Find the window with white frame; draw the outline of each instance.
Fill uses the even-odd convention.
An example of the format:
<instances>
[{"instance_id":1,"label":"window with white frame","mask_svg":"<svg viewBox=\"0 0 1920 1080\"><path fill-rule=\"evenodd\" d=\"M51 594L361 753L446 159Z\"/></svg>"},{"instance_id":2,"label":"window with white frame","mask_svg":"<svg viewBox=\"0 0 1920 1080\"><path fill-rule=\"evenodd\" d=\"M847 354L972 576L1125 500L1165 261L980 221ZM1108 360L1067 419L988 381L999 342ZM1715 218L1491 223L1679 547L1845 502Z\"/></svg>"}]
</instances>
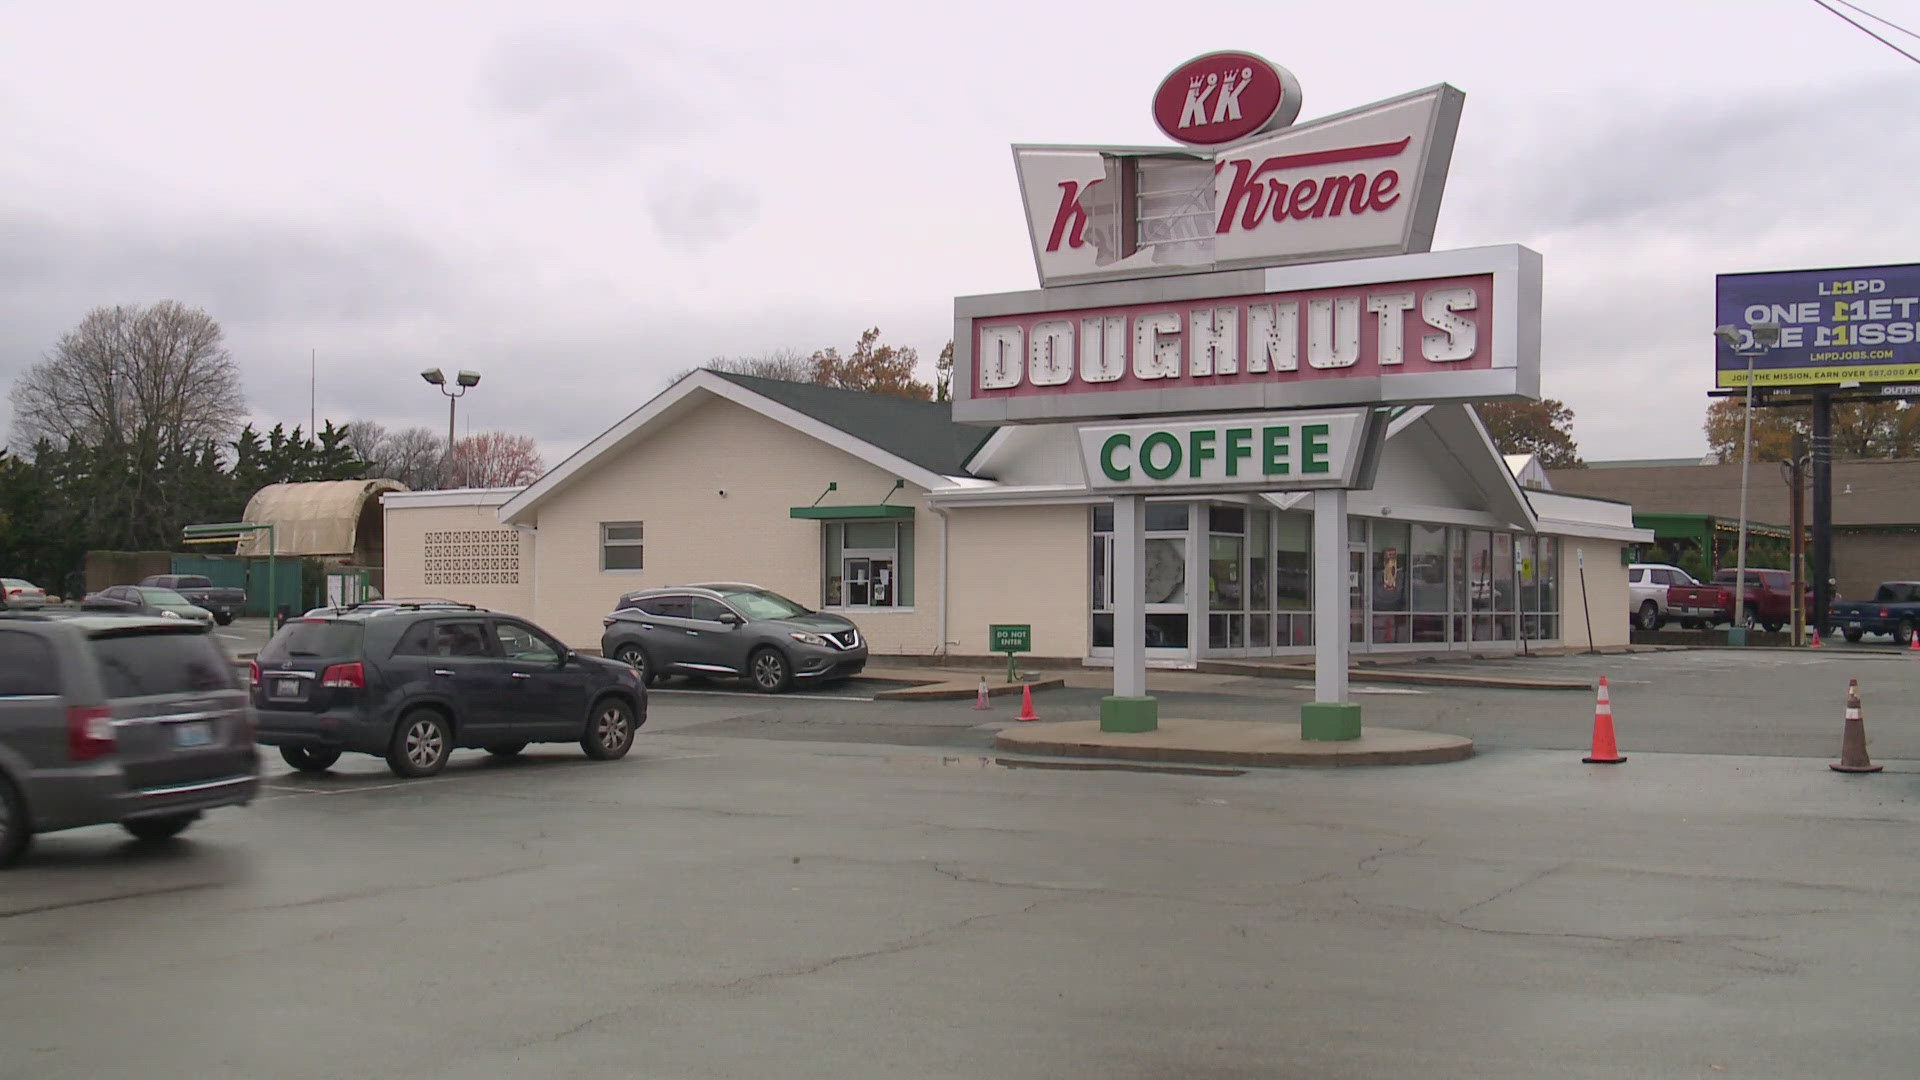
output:
<instances>
[{"instance_id":1,"label":"window with white frame","mask_svg":"<svg viewBox=\"0 0 1920 1080\"><path fill-rule=\"evenodd\" d=\"M823 595L826 608L883 608L910 607L913 602L913 522L890 520L886 521L831 521L823 523Z\"/></svg>"},{"instance_id":2,"label":"window with white frame","mask_svg":"<svg viewBox=\"0 0 1920 1080\"><path fill-rule=\"evenodd\" d=\"M601 523L602 570L613 571L637 571L643 569L644 531L643 522L605 522Z\"/></svg>"}]
</instances>

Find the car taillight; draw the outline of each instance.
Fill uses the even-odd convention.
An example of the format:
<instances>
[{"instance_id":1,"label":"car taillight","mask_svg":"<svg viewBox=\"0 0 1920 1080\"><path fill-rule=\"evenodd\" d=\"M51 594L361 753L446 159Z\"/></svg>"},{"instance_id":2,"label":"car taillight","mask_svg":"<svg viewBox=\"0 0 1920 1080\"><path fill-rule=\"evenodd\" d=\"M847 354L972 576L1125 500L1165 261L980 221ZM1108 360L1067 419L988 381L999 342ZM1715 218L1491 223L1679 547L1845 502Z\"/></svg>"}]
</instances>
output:
<instances>
[{"instance_id":1,"label":"car taillight","mask_svg":"<svg viewBox=\"0 0 1920 1080\"><path fill-rule=\"evenodd\" d=\"M257 661L249 661L249 686L256 689L261 686L262 678L262 671Z\"/></svg>"},{"instance_id":2,"label":"car taillight","mask_svg":"<svg viewBox=\"0 0 1920 1080\"><path fill-rule=\"evenodd\" d=\"M88 761L112 752L115 747L114 729L110 711L107 707L76 707L67 709L67 728L70 759L77 762Z\"/></svg>"},{"instance_id":3,"label":"car taillight","mask_svg":"<svg viewBox=\"0 0 1920 1080\"><path fill-rule=\"evenodd\" d=\"M329 666L323 673L321 681L322 686L328 688L341 688L364 689L364 670L362 662L354 662Z\"/></svg>"},{"instance_id":4,"label":"car taillight","mask_svg":"<svg viewBox=\"0 0 1920 1080\"><path fill-rule=\"evenodd\" d=\"M1890 610L1882 608L1879 612L1879 617L1885 618L1890 616Z\"/></svg>"}]
</instances>

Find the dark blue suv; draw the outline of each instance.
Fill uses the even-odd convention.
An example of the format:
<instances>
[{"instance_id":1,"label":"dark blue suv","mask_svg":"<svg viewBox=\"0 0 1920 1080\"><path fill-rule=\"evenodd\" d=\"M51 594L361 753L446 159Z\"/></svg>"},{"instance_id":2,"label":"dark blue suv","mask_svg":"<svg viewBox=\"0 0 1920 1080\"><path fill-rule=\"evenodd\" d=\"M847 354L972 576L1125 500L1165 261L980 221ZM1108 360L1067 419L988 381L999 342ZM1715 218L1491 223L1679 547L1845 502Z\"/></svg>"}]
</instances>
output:
<instances>
[{"instance_id":1,"label":"dark blue suv","mask_svg":"<svg viewBox=\"0 0 1920 1080\"><path fill-rule=\"evenodd\" d=\"M589 757L607 761L625 756L646 716L647 695L636 672L626 664L578 654L527 620L470 607L422 605L374 608L301 618L284 626L261 651L251 668L251 693L258 719L258 742L279 747L284 760L300 771L325 771L346 751L382 756L400 777L425 777L440 772L455 747L484 749L497 756L513 756L531 742L578 742Z\"/></svg>"}]
</instances>

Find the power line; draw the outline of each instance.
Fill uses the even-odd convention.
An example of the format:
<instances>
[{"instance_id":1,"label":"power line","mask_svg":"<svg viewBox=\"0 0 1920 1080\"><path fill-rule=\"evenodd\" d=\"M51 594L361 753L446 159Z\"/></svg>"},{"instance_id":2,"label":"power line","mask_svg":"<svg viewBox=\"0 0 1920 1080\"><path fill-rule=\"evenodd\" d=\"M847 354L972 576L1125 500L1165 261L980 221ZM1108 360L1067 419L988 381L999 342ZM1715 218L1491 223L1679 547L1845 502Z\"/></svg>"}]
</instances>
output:
<instances>
[{"instance_id":1,"label":"power line","mask_svg":"<svg viewBox=\"0 0 1920 1080\"><path fill-rule=\"evenodd\" d=\"M1814 0L1814 2L1831 13L1917 64L1920 64L1920 57L1908 52L1889 40L1835 8L1825 0Z\"/></svg>"},{"instance_id":2,"label":"power line","mask_svg":"<svg viewBox=\"0 0 1920 1080\"><path fill-rule=\"evenodd\" d=\"M1842 5L1909 36L1920 40L1920 33L1916 33L1887 19L1846 0L1836 0Z\"/></svg>"}]
</instances>

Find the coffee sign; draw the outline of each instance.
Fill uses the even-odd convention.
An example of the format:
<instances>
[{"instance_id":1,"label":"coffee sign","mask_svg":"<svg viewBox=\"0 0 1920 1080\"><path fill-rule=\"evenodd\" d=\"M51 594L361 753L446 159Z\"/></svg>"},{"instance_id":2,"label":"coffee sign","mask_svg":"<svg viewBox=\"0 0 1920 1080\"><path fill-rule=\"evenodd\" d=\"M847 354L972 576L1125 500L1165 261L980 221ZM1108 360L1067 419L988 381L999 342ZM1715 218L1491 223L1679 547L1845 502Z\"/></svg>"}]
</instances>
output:
<instances>
[{"instance_id":1,"label":"coffee sign","mask_svg":"<svg viewBox=\"0 0 1920 1080\"><path fill-rule=\"evenodd\" d=\"M1251 491L1369 487L1383 427L1376 409L1352 409L1328 412L1293 412L1264 416L1242 416L1196 421L1168 421L1081 428L1078 433L1089 491L1173 493L1244 490Z\"/></svg>"}]
</instances>

